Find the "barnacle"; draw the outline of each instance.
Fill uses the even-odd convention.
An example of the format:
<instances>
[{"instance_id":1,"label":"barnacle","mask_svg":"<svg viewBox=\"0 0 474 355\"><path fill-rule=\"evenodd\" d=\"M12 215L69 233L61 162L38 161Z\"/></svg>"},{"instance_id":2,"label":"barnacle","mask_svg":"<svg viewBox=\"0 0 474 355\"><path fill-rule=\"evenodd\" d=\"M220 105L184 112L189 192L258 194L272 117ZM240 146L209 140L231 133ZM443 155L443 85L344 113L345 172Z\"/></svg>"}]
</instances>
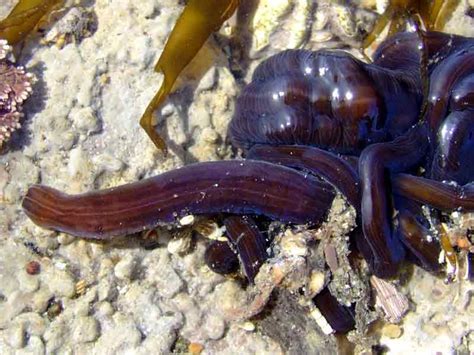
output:
<instances>
[{"instance_id":1,"label":"barnacle","mask_svg":"<svg viewBox=\"0 0 474 355\"><path fill-rule=\"evenodd\" d=\"M4 142L8 140L12 132L20 127L20 123L22 104L31 94L31 82L32 76L26 73L23 67L15 65L12 59L10 58L11 48L5 40L0 40L0 149Z\"/></svg>"}]
</instances>

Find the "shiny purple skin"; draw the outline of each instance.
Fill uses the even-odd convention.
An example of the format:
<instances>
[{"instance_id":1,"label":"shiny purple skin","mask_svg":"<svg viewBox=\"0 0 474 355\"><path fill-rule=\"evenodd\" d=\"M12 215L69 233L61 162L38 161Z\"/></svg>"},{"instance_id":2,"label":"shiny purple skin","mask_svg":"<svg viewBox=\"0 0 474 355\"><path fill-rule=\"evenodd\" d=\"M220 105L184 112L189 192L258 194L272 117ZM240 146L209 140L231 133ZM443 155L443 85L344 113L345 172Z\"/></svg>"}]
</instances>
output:
<instances>
[{"instance_id":1,"label":"shiny purple skin","mask_svg":"<svg viewBox=\"0 0 474 355\"><path fill-rule=\"evenodd\" d=\"M209 268L213 271L217 273L225 275L230 274L236 273L239 269L239 261L237 253L230 247L229 243L222 241L217 240L210 243L207 247L204 256L205 261Z\"/></svg>"},{"instance_id":2,"label":"shiny purple skin","mask_svg":"<svg viewBox=\"0 0 474 355\"><path fill-rule=\"evenodd\" d=\"M85 238L98 239L106 239L118 235L125 235L152 228L161 224L176 223L181 217L192 214L209 214L223 212L237 214L255 214L290 223L313 224L322 220L331 205L334 193L331 187L312 176L308 176L291 169L266 162L234 160L198 163L164 173L155 177L110 189L90 192L78 195L68 195L52 188L40 185L30 187L22 205L25 212L37 225Z\"/></svg>"},{"instance_id":3,"label":"shiny purple skin","mask_svg":"<svg viewBox=\"0 0 474 355\"><path fill-rule=\"evenodd\" d=\"M254 279L263 263L267 260L268 256L265 238L259 230L258 227L253 219L247 216L230 216L223 221L226 228L226 233L229 241L238 254L244 273L250 283L254 283Z\"/></svg>"},{"instance_id":4,"label":"shiny purple skin","mask_svg":"<svg viewBox=\"0 0 474 355\"><path fill-rule=\"evenodd\" d=\"M340 153L358 153L369 144L394 138L409 129L416 121L421 99L420 86L411 78L416 76L416 71L409 70L405 75L397 75L395 71L388 70L378 66L366 64L343 52L292 50L288 50L274 56L264 62L255 70L252 81L242 92L237 102L235 115L229 126L229 134L234 145L248 150L253 144L292 145L312 145Z\"/></svg>"},{"instance_id":5,"label":"shiny purple skin","mask_svg":"<svg viewBox=\"0 0 474 355\"><path fill-rule=\"evenodd\" d=\"M428 179L455 181L463 185L474 180L474 78L474 43L472 39L435 32L422 33L401 33L383 42L375 53L373 64L363 63L346 53L326 51L289 50L276 55L259 65L255 71L251 82L243 91L237 102L235 115L229 127L229 134L234 145L247 151L250 158L261 159L317 174L333 184L359 210L363 233L362 237L369 246L364 248L364 253L373 273L380 277L394 277L405 254L405 249L400 240L400 235L392 230L392 204L389 192L392 174L411 171L418 167L425 167ZM433 204L451 199L453 209L461 207L469 211L473 200L468 193L460 205L453 201L460 201L455 191L437 186L436 191L441 200L433 199ZM339 153L360 155L357 172L349 170L340 157L314 153L317 148ZM427 184L416 184L417 187L406 193L416 197L423 194L424 186L433 189L432 180L426 180ZM342 161L335 164L330 162L334 157ZM405 213L405 221L412 221L409 217ZM423 92L429 92L424 101ZM424 85L429 77L429 87Z\"/></svg>"},{"instance_id":6,"label":"shiny purple skin","mask_svg":"<svg viewBox=\"0 0 474 355\"><path fill-rule=\"evenodd\" d=\"M229 135L234 145L241 148L253 159L268 159L273 163L231 161L195 164L136 183L102 191L70 196L48 187L37 185L30 188L23 202L24 211L38 225L89 238L108 238L114 235L132 233L164 223L172 223L184 215L222 213L262 215L284 222L316 224L324 217L333 197L333 189L312 175L319 174L343 193L358 211L363 230L364 254L374 274L383 277L394 276L405 251L400 240L404 237L393 232L391 193L438 208L472 210L474 199L472 192L473 168L473 57L473 39L433 32L423 34L401 33L383 42L375 53L373 64L366 64L343 52L293 50L280 53L263 62L255 71L252 82L243 91L237 102L234 117L229 126ZM359 155L358 166L354 167L345 158L331 153ZM401 203L398 207L409 223L414 212ZM413 172L421 166L427 173L422 177L399 174ZM434 180L452 180L464 186L453 186ZM258 151L249 149L256 145L273 146ZM315 152L319 148L332 152L325 155ZM304 171L300 172L277 165L284 165ZM424 87L426 77L430 79L428 86ZM332 158L341 160L331 164Z\"/></svg>"},{"instance_id":7,"label":"shiny purple skin","mask_svg":"<svg viewBox=\"0 0 474 355\"><path fill-rule=\"evenodd\" d=\"M441 181L454 181L462 185L469 183L473 180L474 172L474 107L450 113L440 125L437 137L438 144L433 159L431 174L431 178Z\"/></svg>"},{"instance_id":8,"label":"shiny purple skin","mask_svg":"<svg viewBox=\"0 0 474 355\"><path fill-rule=\"evenodd\" d=\"M339 303L336 298L332 295L327 287L326 287L313 298L313 302L336 333L346 333L355 327L355 313L353 307L347 307Z\"/></svg>"},{"instance_id":9,"label":"shiny purple skin","mask_svg":"<svg viewBox=\"0 0 474 355\"><path fill-rule=\"evenodd\" d=\"M338 155L315 147L292 145L271 146L267 145L254 145L247 153L247 158L251 159L262 160L301 170L322 177L336 188L347 198L348 202L356 208L356 210L360 210L360 189L359 178L356 170L347 162Z\"/></svg>"}]
</instances>

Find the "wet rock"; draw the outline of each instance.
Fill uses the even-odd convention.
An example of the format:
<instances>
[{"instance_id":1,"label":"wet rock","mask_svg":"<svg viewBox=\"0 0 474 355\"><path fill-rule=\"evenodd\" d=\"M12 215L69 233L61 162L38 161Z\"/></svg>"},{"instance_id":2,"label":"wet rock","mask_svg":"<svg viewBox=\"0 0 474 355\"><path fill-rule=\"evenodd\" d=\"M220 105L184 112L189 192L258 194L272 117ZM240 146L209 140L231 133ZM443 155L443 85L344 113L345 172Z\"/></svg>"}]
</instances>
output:
<instances>
[{"instance_id":1,"label":"wet rock","mask_svg":"<svg viewBox=\"0 0 474 355\"><path fill-rule=\"evenodd\" d=\"M131 255L125 255L117 264L114 269L115 276L119 279L123 280L127 280L131 279L136 266L136 262L135 258Z\"/></svg>"},{"instance_id":2,"label":"wet rock","mask_svg":"<svg viewBox=\"0 0 474 355\"><path fill-rule=\"evenodd\" d=\"M72 340L76 343L81 343L90 342L95 340L99 337L100 331L99 324L95 318L88 316L83 316L76 319L74 323L74 327L72 331Z\"/></svg>"},{"instance_id":3,"label":"wet rock","mask_svg":"<svg viewBox=\"0 0 474 355\"><path fill-rule=\"evenodd\" d=\"M8 329L4 334L4 339L6 343L10 346L15 349L20 349L24 347L26 343L26 333L23 325L21 324L16 324Z\"/></svg>"}]
</instances>

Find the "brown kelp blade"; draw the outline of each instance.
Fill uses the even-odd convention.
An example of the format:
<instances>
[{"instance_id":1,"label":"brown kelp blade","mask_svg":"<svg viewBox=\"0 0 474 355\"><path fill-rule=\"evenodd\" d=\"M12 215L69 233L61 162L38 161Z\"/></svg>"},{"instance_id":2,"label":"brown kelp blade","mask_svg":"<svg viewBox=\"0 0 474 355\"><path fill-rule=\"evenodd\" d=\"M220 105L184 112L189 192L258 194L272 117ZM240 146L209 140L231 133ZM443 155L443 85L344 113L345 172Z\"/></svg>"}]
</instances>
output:
<instances>
[{"instance_id":1,"label":"brown kelp blade","mask_svg":"<svg viewBox=\"0 0 474 355\"><path fill-rule=\"evenodd\" d=\"M435 31L442 30L448 20L455 9L460 4L460 0L436 0L432 1L426 0L391 0L387 8L377 21L372 30L365 39L362 48L365 50L383 33L387 26L389 26L388 37L398 32L405 30L407 23L413 19L418 18L423 26L426 30Z\"/></svg>"},{"instance_id":2,"label":"brown kelp blade","mask_svg":"<svg viewBox=\"0 0 474 355\"><path fill-rule=\"evenodd\" d=\"M9 44L15 44L21 42L37 25L41 19L55 8L59 6L63 3L63 0L20 0L7 17L0 22L0 38L7 40Z\"/></svg>"},{"instance_id":3,"label":"brown kelp blade","mask_svg":"<svg viewBox=\"0 0 474 355\"><path fill-rule=\"evenodd\" d=\"M168 39L164 49L155 67L155 71L162 73L164 77L163 83L159 90L148 105L139 123L159 150L166 151L166 145L163 139L154 129L152 123L152 116L154 111L164 102L171 90L178 76L182 71L196 55L207 39L215 30L219 29L223 22L233 14L239 3L239 0L189 0L184 10L178 19Z\"/></svg>"}]
</instances>

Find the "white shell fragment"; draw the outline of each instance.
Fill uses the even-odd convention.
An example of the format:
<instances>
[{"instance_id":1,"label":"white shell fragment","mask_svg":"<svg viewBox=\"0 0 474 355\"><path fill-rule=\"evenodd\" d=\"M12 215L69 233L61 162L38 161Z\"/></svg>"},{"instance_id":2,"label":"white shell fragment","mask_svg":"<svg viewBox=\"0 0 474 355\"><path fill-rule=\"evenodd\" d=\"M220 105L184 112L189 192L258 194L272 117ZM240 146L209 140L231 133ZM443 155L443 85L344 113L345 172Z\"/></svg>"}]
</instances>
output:
<instances>
[{"instance_id":1,"label":"white shell fragment","mask_svg":"<svg viewBox=\"0 0 474 355\"><path fill-rule=\"evenodd\" d=\"M195 217L192 215L188 215L183 217L179 220L179 224L183 226L185 226L193 224L195 220Z\"/></svg>"},{"instance_id":2,"label":"white shell fragment","mask_svg":"<svg viewBox=\"0 0 474 355\"><path fill-rule=\"evenodd\" d=\"M376 305L380 307L383 311L387 320L392 323L396 323L400 322L405 314L409 309L409 305L407 297L397 290L397 288L389 282L372 275L369 282L375 290Z\"/></svg>"}]
</instances>

